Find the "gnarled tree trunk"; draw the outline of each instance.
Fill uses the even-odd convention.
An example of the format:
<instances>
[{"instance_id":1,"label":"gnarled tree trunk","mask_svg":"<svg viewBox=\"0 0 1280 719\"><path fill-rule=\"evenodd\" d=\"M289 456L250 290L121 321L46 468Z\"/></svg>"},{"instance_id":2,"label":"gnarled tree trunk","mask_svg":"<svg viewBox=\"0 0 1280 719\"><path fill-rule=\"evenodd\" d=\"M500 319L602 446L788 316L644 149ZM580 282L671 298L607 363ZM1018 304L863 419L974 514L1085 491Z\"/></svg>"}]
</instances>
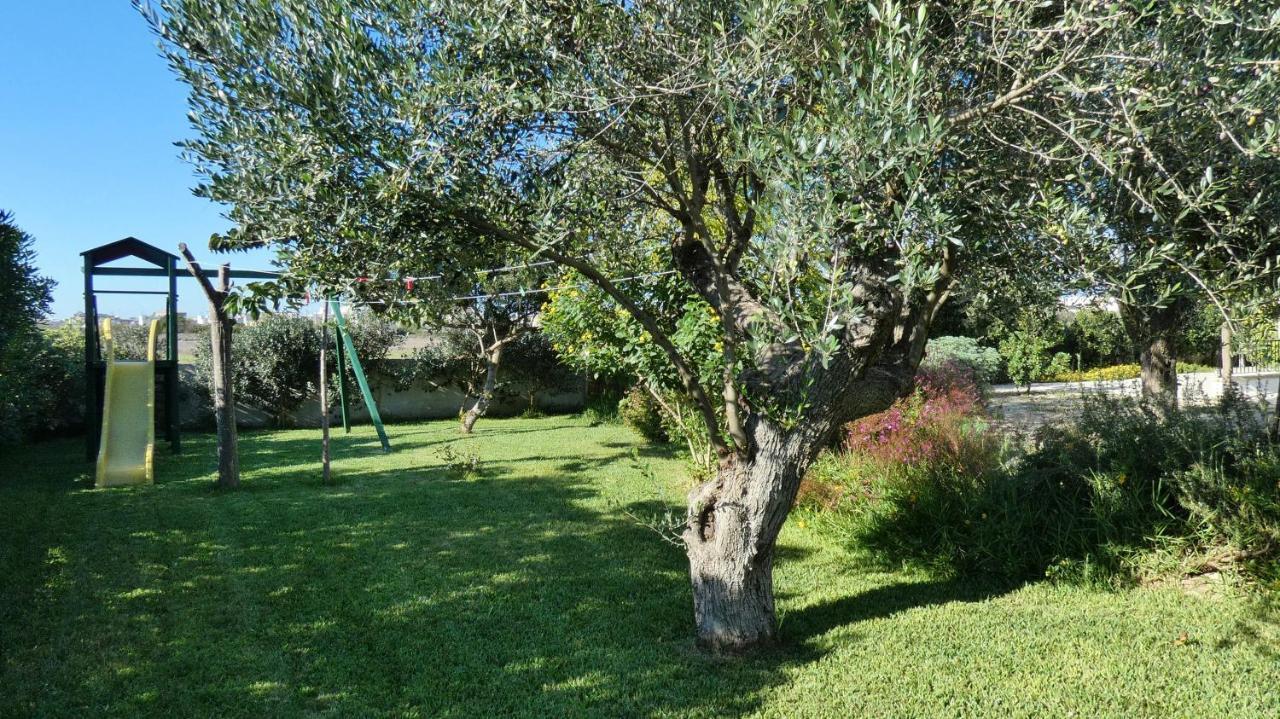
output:
<instances>
[{"instance_id":1,"label":"gnarled tree trunk","mask_svg":"<svg viewBox=\"0 0 1280 719\"><path fill-rule=\"evenodd\" d=\"M471 400L470 405L464 412L461 419L461 432L465 434L472 433L475 424L487 411L496 390L497 380L501 359L503 344L499 343L485 353L486 376L480 391L476 397Z\"/></svg>"},{"instance_id":2,"label":"gnarled tree trunk","mask_svg":"<svg viewBox=\"0 0 1280 719\"><path fill-rule=\"evenodd\" d=\"M794 502L800 482L822 444L807 432L784 432L765 420L749 422L747 428L756 452L746 460L732 454L722 462L715 478L694 490L689 497L689 516L684 536L689 560L698 640L705 648L731 653L770 642L777 632L772 577L776 539Z\"/></svg>"}]
</instances>

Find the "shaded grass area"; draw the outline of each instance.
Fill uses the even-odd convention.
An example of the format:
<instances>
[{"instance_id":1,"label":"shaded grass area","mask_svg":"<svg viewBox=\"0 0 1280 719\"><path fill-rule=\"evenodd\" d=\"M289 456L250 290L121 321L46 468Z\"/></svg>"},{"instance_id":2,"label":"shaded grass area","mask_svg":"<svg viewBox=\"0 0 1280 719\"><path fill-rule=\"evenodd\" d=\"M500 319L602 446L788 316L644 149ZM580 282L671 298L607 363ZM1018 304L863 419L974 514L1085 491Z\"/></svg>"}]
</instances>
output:
<instances>
[{"instance_id":1,"label":"shaded grass area","mask_svg":"<svg viewBox=\"0 0 1280 719\"><path fill-rule=\"evenodd\" d=\"M243 491L223 495L213 489L213 437L191 436L183 456L160 455L155 487L94 491L77 441L55 442L17 450L0 461L0 716L717 716L751 714L767 716L1280 716L1280 669L1274 623L1243 599L1188 597L1173 591L1106 592L1039 583L1012 589L912 572L872 570L810 517L791 522L784 533L776 579L784 641L745 660L708 658L694 649L688 580L682 552L627 516L647 516L678 502L684 491L680 462L664 450L641 447L625 427L590 427L574 418L484 421L474 437L460 438L452 421L392 426L393 454L383 456L369 427L335 440L335 483L320 484L316 431L249 433L242 438ZM467 481L450 475L437 453L446 445L481 456L481 476ZM634 450L659 484L635 465Z\"/></svg>"}]
</instances>

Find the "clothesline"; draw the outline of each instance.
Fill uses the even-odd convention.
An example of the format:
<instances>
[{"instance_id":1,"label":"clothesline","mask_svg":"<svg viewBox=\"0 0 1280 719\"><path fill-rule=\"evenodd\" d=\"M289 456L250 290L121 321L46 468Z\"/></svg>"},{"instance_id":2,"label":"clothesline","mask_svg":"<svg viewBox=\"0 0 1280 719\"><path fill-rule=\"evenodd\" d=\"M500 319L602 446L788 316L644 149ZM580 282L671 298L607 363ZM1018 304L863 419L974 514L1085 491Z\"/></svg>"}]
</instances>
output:
<instances>
[{"instance_id":1,"label":"clothesline","mask_svg":"<svg viewBox=\"0 0 1280 719\"><path fill-rule=\"evenodd\" d=\"M563 284L552 287L542 287L531 289L518 289L511 292L497 292L490 294L466 294L466 296L448 297L447 302L462 302L471 299L489 299L501 297L521 297L527 294L538 294L546 292L555 292L562 289L579 289L590 287L590 283ZM630 281L676 274L676 270L667 270L660 273L648 273L610 280L615 284L621 284ZM359 302L363 304L419 304L425 300L417 298L407 298L405 299L371 299Z\"/></svg>"}]
</instances>

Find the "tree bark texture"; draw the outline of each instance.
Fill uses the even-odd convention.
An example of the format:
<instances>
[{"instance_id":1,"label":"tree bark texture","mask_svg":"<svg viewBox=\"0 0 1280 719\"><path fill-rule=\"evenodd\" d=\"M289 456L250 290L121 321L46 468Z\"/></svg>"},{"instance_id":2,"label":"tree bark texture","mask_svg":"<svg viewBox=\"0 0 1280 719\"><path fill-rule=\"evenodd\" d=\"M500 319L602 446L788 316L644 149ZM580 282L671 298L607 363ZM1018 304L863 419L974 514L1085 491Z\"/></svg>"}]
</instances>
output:
<instances>
[{"instance_id":1,"label":"tree bark texture","mask_svg":"<svg viewBox=\"0 0 1280 719\"><path fill-rule=\"evenodd\" d=\"M776 540L795 498L802 477L820 447L805 441L802 435L785 433L765 421L750 421L747 426L756 449L754 456L744 460L732 454L722 462L715 478L694 490L689 497L689 515L684 537L689 558L698 641L705 648L719 652L736 652L773 641L777 629L772 577Z\"/></svg>"},{"instance_id":2,"label":"tree bark texture","mask_svg":"<svg viewBox=\"0 0 1280 719\"><path fill-rule=\"evenodd\" d=\"M1233 355L1232 351L1233 335L1230 323L1224 321L1221 326L1220 330L1221 356L1221 369L1220 373L1224 389L1224 391L1233 384Z\"/></svg>"},{"instance_id":3,"label":"tree bark texture","mask_svg":"<svg viewBox=\"0 0 1280 719\"><path fill-rule=\"evenodd\" d=\"M499 344L485 353L486 374L484 382L478 395L473 399L461 418L461 432L465 434L471 434L478 419L486 413L496 390L503 345Z\"/></svg>"},{"instance_id":4,"label":"tree bark texture","mask_svg":"<svg viewBox=\"0 0 1280 719\"><path fill-rule=\"evenodd\" d=\"M844 371L847 367L834 367L810 387L812 410L789 430L756 413L749 416L744 426L753 450L746 456L731 453L722 459L715 477L690 492L687 521L683 536L689 558L698 644L715 652L736 653L774 641L777 629L772 577L777 537L794 503L802 479L819 452L830 444L846 421L884 409L910 389L920 353L890 353L864 372Z\"/></svg>"}]
</instances>

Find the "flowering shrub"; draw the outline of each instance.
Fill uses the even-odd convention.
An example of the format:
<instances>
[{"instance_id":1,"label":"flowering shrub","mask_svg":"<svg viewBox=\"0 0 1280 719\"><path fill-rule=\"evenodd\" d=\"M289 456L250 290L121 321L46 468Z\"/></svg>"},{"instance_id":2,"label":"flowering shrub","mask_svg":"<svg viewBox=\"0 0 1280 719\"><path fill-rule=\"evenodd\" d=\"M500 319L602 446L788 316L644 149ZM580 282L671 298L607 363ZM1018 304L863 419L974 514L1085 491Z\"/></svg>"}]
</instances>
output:
<instances>
[{"instance_id":1,"label":"flowering shrub","mask_svg":"<svg viewBox=\"0 0 1280 719\"><path fill-rule=\"evenodd\" d=\"M846 426L846 449L879 463L908 465L941 461L956 467L969 467L976 459L972 440L985 424L977 420L984 414L984 401L972 369L957 363L946 363L921 370L916 379L916 387L913 393L882 412L859 419Z\"/></svg>"}]
</instances>

